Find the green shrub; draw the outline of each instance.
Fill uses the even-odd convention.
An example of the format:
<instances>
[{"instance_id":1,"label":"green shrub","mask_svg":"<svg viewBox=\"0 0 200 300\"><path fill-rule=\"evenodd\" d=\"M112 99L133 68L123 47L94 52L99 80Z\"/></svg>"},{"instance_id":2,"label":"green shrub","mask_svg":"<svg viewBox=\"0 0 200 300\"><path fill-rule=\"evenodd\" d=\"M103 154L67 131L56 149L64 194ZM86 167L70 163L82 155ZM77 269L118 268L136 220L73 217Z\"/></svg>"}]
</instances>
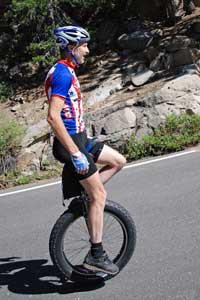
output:
<instances>
[{"instance_id":1,"label":"green shrub","mask_svg":"<svg viewBox=\"0 0 200 300\"><path fill-rule=\"evenodd\" d=\"M0 117L0 163L1 169L6 170L5 159L10 156L13 157L11 158L15 157L19 149L20 145L21 139L24 133L24 131L23 127L14 120L9 119L9 118L4 115L1 114Z\"/></svg>"},{"instance_id":2,"label":"green shrub","mask_svg":"<svg viewBox=\"0 0 200 300\"><path fill-rule=\"evenodd\" d=\"M169 115L166 120L165 124L156 129L153 134L144 136L141 141L137 140L135 136L132 136L128 142L125 148L125 152L130 160L135 160L143 157L159 155L182 150L189 146L193 146L200 142L200 115L191 115L183 113L178 116L174 115Z\"/></svg>"},{"instance_id":3,"label":"green shrub","mask_svg":"<svg viewBox=\"0 0 200 300\"><path fill-rule=\"evenodd\" d=\"M16 184L20 185L27 184L31 182L31 177L29 176L20 176L18 179L17 177Z\"/></svg>"},{"instance_id":4,"label":"green shrub","mask_svg":"<svg viewBox=\"0 0 200 300\"><path fill-rule=\"evenodd\" d=\"M5 82L0 82L0 102L5 102L13 93L12 87L7 83Z\"/></svg>"}]
</instances>

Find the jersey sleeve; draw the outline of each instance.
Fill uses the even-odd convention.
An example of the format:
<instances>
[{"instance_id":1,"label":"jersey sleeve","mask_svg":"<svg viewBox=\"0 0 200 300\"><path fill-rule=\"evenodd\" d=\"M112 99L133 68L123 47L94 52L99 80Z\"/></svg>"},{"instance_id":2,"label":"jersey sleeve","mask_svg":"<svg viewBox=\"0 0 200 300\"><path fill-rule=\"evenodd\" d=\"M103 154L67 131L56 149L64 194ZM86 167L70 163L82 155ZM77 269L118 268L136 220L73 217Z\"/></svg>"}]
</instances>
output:
<instances>
[{"instance_id":1,"label":"jersey sleeve","mask_svg":"<svg viewBox=\"0 0 200 300\"><path fill-rule=\"evenodd\" d=\"M51 96L56 96L66 99L67 95L72 83L72 77L71 73L68 70L64 71L64 70L61 72L54 72L51 84Z\"/></svg>"}]
</instances>

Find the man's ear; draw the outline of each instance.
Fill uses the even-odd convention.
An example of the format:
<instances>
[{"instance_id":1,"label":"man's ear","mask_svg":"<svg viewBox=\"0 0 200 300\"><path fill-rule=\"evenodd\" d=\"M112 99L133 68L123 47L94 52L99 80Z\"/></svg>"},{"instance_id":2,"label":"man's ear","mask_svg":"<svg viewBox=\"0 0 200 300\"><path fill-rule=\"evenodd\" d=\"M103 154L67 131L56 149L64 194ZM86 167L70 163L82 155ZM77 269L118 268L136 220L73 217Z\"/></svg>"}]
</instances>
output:
<instances>
[{"instance_id":1,"label":"man's ear","mask_svg":"<svg viewBox=\"0 0 200 300\"><path fill-rule=\"evenodd\" d=\"M67 47L69 50L70 51L72 51L75 45L71 44L68 44Z\"/></svg>"}]
</instances>

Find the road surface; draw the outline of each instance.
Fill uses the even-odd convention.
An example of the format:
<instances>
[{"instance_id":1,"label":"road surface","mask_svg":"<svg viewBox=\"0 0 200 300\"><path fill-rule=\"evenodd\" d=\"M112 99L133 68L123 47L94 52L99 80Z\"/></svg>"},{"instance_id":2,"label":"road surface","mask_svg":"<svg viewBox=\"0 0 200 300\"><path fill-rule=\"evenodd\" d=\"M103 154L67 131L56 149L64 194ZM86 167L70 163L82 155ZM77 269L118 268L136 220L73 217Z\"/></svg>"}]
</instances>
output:
<instances>
[{"instance_id":1,"label":"road surface","mask_svg":"<svg viewBox=\"0 0 200 300\"><path fill-rule=\"evenodd\" d=\"M5 300L31 299L36 300L101 300L105 299L118 300L200 300L200 154L199 150L179 156L169 156L164 159L153 159L128 166L122 171L107 185L109 198L115 200L123 205L129 210L135 221L137 228L137 243L134 255L126 268L115 278L99 286L81 286L69 282L64 286L59 283L50 260L48 250L48 240L52 226L57 218L62 212L60 183L49 185L33 189L26 189L21 192L22 187L0 192L0 299Z\"/></svg>"}]
</instances>

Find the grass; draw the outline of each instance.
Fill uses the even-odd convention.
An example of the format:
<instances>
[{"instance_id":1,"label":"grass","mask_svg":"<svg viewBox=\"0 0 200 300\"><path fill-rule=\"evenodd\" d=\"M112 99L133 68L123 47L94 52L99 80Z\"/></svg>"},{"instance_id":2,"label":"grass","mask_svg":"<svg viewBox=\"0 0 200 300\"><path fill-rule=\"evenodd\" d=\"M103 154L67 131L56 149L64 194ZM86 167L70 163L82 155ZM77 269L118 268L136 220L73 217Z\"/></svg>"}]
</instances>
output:
<instances>
[{"instance_id":1,"label":"grass","mask_svg":"<svg viewBox=\"0 0 200 300\"><path fill-rule=\"evenodd\" d=\"M183 150L187 147L197 145L200 141L200 115L191 115L183 113L178 116L173 114L168 116L164 125L162 125L158 128L150 135L146 135L139 141L133 134L125 147L125 154L129 161L138 159L149 156L155 156Z\"/></svg>"},{"instance_id":2,"label":"grass","mask_svg":"<svg viewBox=\"0 0 200 300\"><path fill-rule=\"evenodd\" d=\"M33 172L32 174L28 175L23 175L19 169L15 169L4 173L4 174L0 176L0 187L3 188L7 188L13 186L22 185L31 183L42 180L49 179L55 177L61 176L62 170L62 165L58 164L54 164L56 165L51 166L51 169L46 169L42 171L38 172Z\"/></svg>"}]
</instances>

